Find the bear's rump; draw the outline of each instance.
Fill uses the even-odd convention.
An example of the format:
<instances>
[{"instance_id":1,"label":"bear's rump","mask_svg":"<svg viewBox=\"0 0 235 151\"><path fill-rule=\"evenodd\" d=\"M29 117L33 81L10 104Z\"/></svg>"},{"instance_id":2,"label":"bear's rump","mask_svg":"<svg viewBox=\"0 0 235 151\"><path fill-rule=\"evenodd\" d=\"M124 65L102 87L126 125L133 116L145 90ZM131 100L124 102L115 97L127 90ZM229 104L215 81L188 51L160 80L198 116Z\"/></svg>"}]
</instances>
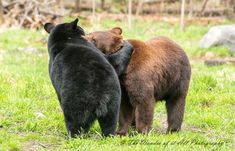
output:
<instances>
[{"instance_id":1,"label":"bear's rump","mask_svg":"<svg viewBox=\"0 0 235 151\"><path fill-rule=\"evenodd\" d=\"M152 61L147 61L141 64L142 65L136 64L132 64L132 62L130 62L129 67L128 67L126 72L125 72L123 81L126 88L129 96L133 96L133 98L137 99L142 100L146 98L146 96L153 96L158 100L164 99L168 97L170 96L168 95L176 95L172 93L179 93L173 90L178 87L179 87L180 83L183 82L182 75L183 66L181 65L180 60L174 60L174 62L173 62L168 58L161 57L157 56L154 60L152 55L151 60ZM156 53L155 56L157 55ZM134 66L139 66L137 67Z\"/></svg>"}]
</instances>

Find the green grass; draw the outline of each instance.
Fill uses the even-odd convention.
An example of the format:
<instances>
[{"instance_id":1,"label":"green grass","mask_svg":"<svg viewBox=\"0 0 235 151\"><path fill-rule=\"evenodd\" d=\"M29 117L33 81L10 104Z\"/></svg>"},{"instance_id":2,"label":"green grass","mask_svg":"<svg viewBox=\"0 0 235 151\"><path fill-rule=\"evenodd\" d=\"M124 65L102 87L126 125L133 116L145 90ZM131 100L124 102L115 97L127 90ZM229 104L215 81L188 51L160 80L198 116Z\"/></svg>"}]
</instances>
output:
<instances>
[{"instance_id":1,"label":"green grass","mask_svg":"<svg viewBox=\"0 0 235 151\"><path fill-rule=\"evenodd\" d=\"M48 35L43 31L17 30L9 29L0 33L0 139L0 150L106 150L157 150L233 150L235 144L234 140L235 136L235 67L231 65L225 65L212 67L208 67L204 65L202 60L193 60L199 58L207 52L213 52L216 57L223 57L228 55L226 49L222 47L207 49L198 48L198 41L207 31L210 26L192 25L186 28L184 33L180 32L178 25L172 25L162 22L136 20L132 30L128 30L126 23L119 21L105 20L96 27L87 26L85 31L92 31L92 29L108 29L115 26L119 26L123 28L124 38L133 38L146 40L156 35L165 35L178 42L186 51L192 62L192 78L188 95L184 121L181 132L167 135L164 133L166 129L166 112L164 102L157 103L155 109L153 128L151 132L147 135L138 134L133 130L130 131L129 136L121 137L101 138L99 125L95 123L90 132L75 139L68 139L63 120L63 116L53 88L49 79L47 66L48 64L48 56L45 41ZM36 48L35 52L21 51L23 49ZM83 27L85 21L81 20Z\"/></svg>"}]
</instances>

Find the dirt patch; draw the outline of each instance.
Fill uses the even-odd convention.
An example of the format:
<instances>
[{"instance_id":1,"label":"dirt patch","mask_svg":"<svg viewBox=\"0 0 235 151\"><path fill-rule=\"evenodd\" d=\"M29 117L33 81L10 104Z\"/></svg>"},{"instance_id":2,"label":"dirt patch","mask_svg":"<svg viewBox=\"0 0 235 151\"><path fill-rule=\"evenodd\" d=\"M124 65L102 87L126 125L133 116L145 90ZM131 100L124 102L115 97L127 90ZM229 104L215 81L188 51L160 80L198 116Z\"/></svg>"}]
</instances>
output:
<instances>
[{"instance_id":1,"label":"dirt patch","mask_svg":"<svg viewBox=\"0 0 235 151\"><path fill-rule=\"evenodd\" d=\"M24 147L22 149L25 151L35 151L43 149L51 149L55 146L50 144L49 144L36 141L30 141L28 142L27 142L22 145Z\"/></svg>"},{"instance_id":2,"label":"dirt patch","mask_svg":"<svg viewBox=\"0 0 235 151\"><path fill-rule=\"evenodd\" d=\"M157 132L157 133L164 134L165 134L168 126L167 121L167 115L165 114L158 114L160 113L154 115L154 121L156 121L157 120L160 125L158 123L157 127L154 127L157 125L155 123L155 126L153 124L153 130ZM193 126L191 126L187 125L184 121L182 124L181 131L186 131L197 132L201 132L201 128Z\"/></svg>"}]
</instances>

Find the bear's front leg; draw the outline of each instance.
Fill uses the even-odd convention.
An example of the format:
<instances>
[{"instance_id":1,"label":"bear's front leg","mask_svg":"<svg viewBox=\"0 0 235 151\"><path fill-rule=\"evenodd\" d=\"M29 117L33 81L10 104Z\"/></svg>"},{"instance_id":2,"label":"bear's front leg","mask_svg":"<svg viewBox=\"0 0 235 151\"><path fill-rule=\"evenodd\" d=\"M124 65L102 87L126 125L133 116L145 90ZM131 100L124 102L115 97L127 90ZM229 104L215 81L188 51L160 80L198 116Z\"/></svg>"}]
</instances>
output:
<instances>
[{"instance_id":1,"label":"bear's front leg","mask_svg":"<svg viewBox=\"0 0 235 151\"><path fill-rule=\"evenodd\" d=\"M132 106L128 100L122 100L121 103L120 111L119 116L119 123L118 132L117 130L116 134L122 136L127 135L128 131L129 128L134 120L135 115L135 111L133 106Z\"/></svg>"},{"instance_id":2,"label":"bear's front leg","mask_svg":"<svg viewBox=\"0 0 235 151\"><path fill-rule=\"evenodd\" d=\"M135 109L134 105L130 103L130 100L125 87L121 84L122 96L120 108L119 115L119 124L118 129L116 133L118 135L122 136L127 135L128 131L129 128L134 120L135 113Z\"/></svg>"}]
</instances>

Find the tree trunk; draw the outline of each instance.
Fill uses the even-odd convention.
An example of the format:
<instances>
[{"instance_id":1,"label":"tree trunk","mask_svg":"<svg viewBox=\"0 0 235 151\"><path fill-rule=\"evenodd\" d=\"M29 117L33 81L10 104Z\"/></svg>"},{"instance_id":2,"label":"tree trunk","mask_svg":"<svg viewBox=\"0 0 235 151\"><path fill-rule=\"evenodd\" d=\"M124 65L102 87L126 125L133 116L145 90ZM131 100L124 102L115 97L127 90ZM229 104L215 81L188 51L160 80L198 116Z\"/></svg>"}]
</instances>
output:
<instances>
[{"instance_id":1,"label":"tree trunk","mask_svg":"<svg viewBox=\"0 0 235 151\"><path fill-rule=\"evenodd\" d=\"M3 9L2 0L0 0L0 25L3 24L4 20L3 15Z\"/></svg>"},{"instance_id":2,"label":"tree trunk","mask_svg":"<svg viewBox=\"0 0 235 151\"><path fill-rule=\"evenodd\" d=\"M104 10L105 10L105 0L101 0L101 9Z\"/></svg>"},{"instance_id":3,"label":"tree trunk","mask_svg":"<svg viewBox=\"0 0 235 151\"><path fill-rule=\"evenodd\" d=\"M193 4L192 0L189 0L189 11L188 18L192 18L193 12Z\"/></svg>"},{"instance_id":4,"label":"tree trunk","mask_svg":"<svg viewBox=\"0 0 235 151\"><path fill-rule=\"evenodd\" d=\"M92 0L92 23L94 27L96 20L95 16L96 14L95 15L96 11L96 5L95 0Z\"/></svg>"},{"instance_id":5,"label":"tree trunk","mask_svg":"<svg viewBox=\"0 0 235 151\"><path fill-rule=\"evenodd\" d=\"M181 12L180 25L181 31L184 31L184 21L185 7L185 0L181 0Z\"/></svg>"},{"instance_id":6,"label":"tree trunk","mask_svg":"<svg viewBox=\"0 0 235 151\"><path fill-rule=\"evenodd\" d=\"M164 4L164 0L161 0L160 9L160 13L163 13L165 8Z\"/></svg>"},{"instance_id":7,"label":"tree trunk","mask_svg":"<svg viewBox=\"0 0 235 151\"><path fill-rule=\"evenodd\" d=\"M227 18L231 20L235 21L235 0L231 0L228 2L228 6L226 14L227 14Z\"/></svg>"},{"instance_id":8,"label":"tree trunk","mask_svg":"<svg viewBox=\"0 0 235 151\"><path fill-rule=\"evenodd\" d=\"M132 18L131 20L132 14L132 0L129 0L128 3L128 28L131 29L132 25Z\"/></svg>"},{"instance_id":9,"label":"tree trunk","mask_svg":"<svg viewBox=\"0 0 235 151\"><path fill-rule=\"evenodd\" d=\"M203 14L205 10L208 0L204 0L201 10L199 16L203 16Z\"/></svg>"},{"instance_id":10,"label":"tree trunk","mask_svg":"<svg viewBox=\"0 0 235 151\"><path fill-rule=\"evenodd\" d=\"M136 14L134 15L138 16L142 11L142 8L143 0L138 0L138 5L136 10Z\"/></svg>"},{"instance_id":11,"label":"tree trunk","mask_svg":"<svg viewBox=\"0 0 235 151\"><path fill-rule=\"evenodd\" d=\"M60 6L60 9L61 13L60 11L61 15L64 15L64 0L60 0L60 4L59 2Z\"/></svg>"},{"instance_id":12,"label":"tree trunk","mask_svg":"<svg viewBox=\"0 0 235 151\"><path fill-rule=\"evenodd\" d=\"M80 4L81 1L80 0L76 0L75 9L76 12L79 12L80 10L80 6L81 2Z\"/></svg>"}]
</instances>

